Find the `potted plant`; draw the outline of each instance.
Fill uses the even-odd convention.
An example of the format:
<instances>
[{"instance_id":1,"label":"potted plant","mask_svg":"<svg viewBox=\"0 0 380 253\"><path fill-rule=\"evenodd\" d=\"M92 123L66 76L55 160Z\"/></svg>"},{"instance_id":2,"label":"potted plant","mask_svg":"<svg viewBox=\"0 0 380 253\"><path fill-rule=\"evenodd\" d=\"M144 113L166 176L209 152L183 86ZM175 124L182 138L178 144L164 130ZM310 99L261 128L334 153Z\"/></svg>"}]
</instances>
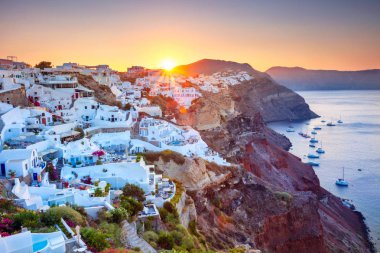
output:
<instances>
[{"instance_id":1,"label":"potted plant","mask_svg":"<svg viewBox=\"0 0 380 253\"><path fill-rule=\"evenodd\" d=\"M9 170L9 174L12 180L13 179L14 179L16 175L16 171L12 170Z\"/></svg>"}]
</instances>

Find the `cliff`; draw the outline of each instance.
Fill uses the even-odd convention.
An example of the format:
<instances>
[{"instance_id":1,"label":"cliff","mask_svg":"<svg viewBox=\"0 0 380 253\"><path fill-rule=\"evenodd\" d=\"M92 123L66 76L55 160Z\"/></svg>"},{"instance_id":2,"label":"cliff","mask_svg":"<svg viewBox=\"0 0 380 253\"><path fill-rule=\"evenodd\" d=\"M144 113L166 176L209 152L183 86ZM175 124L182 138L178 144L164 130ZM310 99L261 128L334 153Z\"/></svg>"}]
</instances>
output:
<instances>
[{"instance_id":1,"label":"cliff","mask_svg":"<svg viewBox=\"0 0 380 253\"><path fill-rule=\"evenodd\" d=\"M198 100L193 106L190 111L190 116L192 111L202 115L196 117L180 117L180 121L184 123L194 121L191 125L195 125L197 129L204 130L220 126L222 121L227 117L239 114L250 117L259 112L265 122L279 121L284 120L301 120L313 118L318 116L310 110L304 99L296 93L287 88L282 86L277 83L268 75L253 69L249 64L243 64L226 61L205 59L194 63L177 67L174 71L184 73L188 75L201 74L205 74L209 75L218 72L232 71L233 72L246 71L254 78L249 81L243 82L217 94L203 92L203 97ZM222 118L218 118L219 114Z\"/></svg>"},{"instance_id":2,"label":"cliff","mask_svg":"<svg viewBox=\"0 0 380 253\"><path fill-rule=\"evenodd\" d=\"M312 168L285 150L291 145L288 139L267 128L265 122L292 119L305 119L317 116L308 107L304 100L292 91L279 85L265 74L232 87L225 91L215 94L204 93L202 98L196 101L186 113L176 114L177 123L190 125L199 130L204 141L212 148L220 153L236 166L216 168L207 168L198 160L186 166L161 161L154 163L169 176L173 176L183 184L194 203L197 215L197 229L205 236L210 247L219 250L224 250L244 243L265 252L373 252L373 247L368 237L365 225L360 214L344 206L341 200L320 187L319 181ZM210 171L217 171L217 177L210 177Z\"/></svg>"},{"instance_id":3,"label":"cliff","mask_svg":"<svg viewBox=\"0 0 380 253\"><path fill-rule=\"evenodd\" d=\"M266 71L272 78L281 84L293 90L349 90L372 89L380 89L380 69L356 71L347 71L325 70L310 70L298 67L289 68L287 67L272 67Z\"/></svg>"},{"instance_id":4,"label":"cliff","mask_svg":"<svg viewBox=\"0 0 380 253\"><path fill-rule=\"evenodd\" d=\"M218 60L210 59L203 59L196 62L190 64L177 66L171 72L180 74L188 76L195 76L201 74L210 75L217 72L224 72L228 71L237 72L244 71L250 74L255 75L261 75L262 73L253 69L249 64L245 63L239 63L231 61Z\"/></svg>"}]
</instances>

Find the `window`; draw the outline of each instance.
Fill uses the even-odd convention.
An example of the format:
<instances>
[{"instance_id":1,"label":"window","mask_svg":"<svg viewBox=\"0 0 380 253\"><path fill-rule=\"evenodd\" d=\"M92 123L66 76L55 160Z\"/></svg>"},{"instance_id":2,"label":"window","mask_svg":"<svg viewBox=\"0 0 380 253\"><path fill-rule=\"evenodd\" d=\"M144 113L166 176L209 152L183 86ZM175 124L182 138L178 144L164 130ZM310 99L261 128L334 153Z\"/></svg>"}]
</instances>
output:
<instances>
[{"instance_id":1,"label":"window","mask_svg":"<svg viewBox=\"0 0 380 253\"><path fill-rule=\"evenodd\" d=\"M87 109L87 106L86 106L83 108Z\"/></svg>"},{"instance_id":2,"label":"window","mask_svg":"<svg viewBox=\"0 0 380 253\"><path fill-rule=\"evenodd\" d=\"M25 164L25 170L28 170L28 164Z\"/></svg>"}]
</instances>

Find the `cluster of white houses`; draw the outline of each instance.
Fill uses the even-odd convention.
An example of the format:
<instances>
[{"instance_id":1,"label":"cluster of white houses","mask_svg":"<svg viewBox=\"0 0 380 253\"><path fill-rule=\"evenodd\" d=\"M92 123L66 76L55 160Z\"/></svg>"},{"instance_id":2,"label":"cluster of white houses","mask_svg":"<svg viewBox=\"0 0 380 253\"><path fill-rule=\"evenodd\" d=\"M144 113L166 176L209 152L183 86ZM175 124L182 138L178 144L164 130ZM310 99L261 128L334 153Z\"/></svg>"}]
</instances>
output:
<instances>
[{"instance_id":1,"label":"cluster of white houses","mask_svg":"<svg viewBox=\"0 0 380 253\"><path fill-rule=\"evenodd\" d=\"M14 185L12 190L18 204L29 210L45 210L54 205L75 205L82 206L90 216L96 217L98 211L105 208L109 210L114 209L113 202L117 198L121 188L128 183L137 185L143 189L149 202L138 217L159 216L156 206L160 206L175 195L175 184L170 180L155 173L154 166L146 164L143 159L135 154L147 151L161 151L169 149L190 157L196 156L224 165L229 164L215 152L211 150L196 131L190 127L176 125L171 122L159 119L162 115L161 107L150 104L149 97L161 95L173 98L182 106L189 107L193 100L201 96L199 89L182 77L168 77L161 71L153 71L137 66L128 69L128 74L137 77L135 84L120 80L120 76L106 65L85 66L74 63L66 63L61 66L41 70L13 62L0 60L0 178L12 178ZM0 239L0 252L11 252L10 248L21 251L41 246L47 252L65 252L65 241L61 232L48 233L43 236L25 231L19 234ZM131 104L129 110L123 110L118 107L101 104L95 100L93 91L79 84L77 74L89 75L100 84L109 86L116 99L124 105ZM60 168L58 180L49 181L49 174L52 168ZM14 243L21 238L27 243L19 247ZM100 190L103 194L94 194Z\"/></svg>"}]
</instances>

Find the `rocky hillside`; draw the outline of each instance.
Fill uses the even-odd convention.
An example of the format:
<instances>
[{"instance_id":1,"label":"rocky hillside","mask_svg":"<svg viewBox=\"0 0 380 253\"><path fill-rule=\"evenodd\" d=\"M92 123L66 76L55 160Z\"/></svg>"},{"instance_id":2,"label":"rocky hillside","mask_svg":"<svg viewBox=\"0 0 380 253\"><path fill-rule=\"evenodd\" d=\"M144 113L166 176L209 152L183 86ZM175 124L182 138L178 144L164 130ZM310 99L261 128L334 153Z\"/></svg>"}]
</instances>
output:
<instances>
[{"instance_id":1,"label":"rocky hillside","mask_svg":"<svg viewBox=\"0 0 380 253\"><path fill-rule=\"evenodd\" d=\"M172 72L188 76L195 76L201 74L210 75L217 72L225 72L230 71L237 72L244 71L254 75L258 75L262 74L262 73L253 69L249 64L245 63L240 63L229 61L219 60L207 59L203 59L196 62L186 65L181 65L174 68Z\"/></svg>"},{"instance_id":2,"label":"rocky hillside","mask_svg":"<svg viewBox=\"0 0 380 253\"><path fill-rule=\"evenodd\" d=\"M292 155L263 138L258 137L251 140L240 157L240 166L222 167L208 163L200 159L192 160L185 157L185 161L157 159L151 160L164 174L177 180L187 189L185 203L181 206L182 210L191 210L191 212L181 214L181 219L188 223L190 219L196 219L197 229L205 237L209 247L216 250L225 250L243 244L265 252L359 252L372 252L372 247L368 240L365 228L360 215L342 204L341 200L337 198L320 187L318 179L311 167L300 162L300 159Z\"/></svg>"},{"instance_id":3,"label":"rocky hillside","mask_svg":"<svg viewBox=\"0 0 380 253\"><path fill-rule=\"evenodd\" d=\"M198 230L206 237L212 248L223 250L238 245L247 244L264 252L373 252L373 248L368 238L366 227L360 214L343 205L341 200L320 187L319 180L311 167L302 163L300 159L283 150L290 146L289 140L267 128L265 122L279 120L311 118L317 116L308 107L304 100L288 89L279 85L265 75L243 83L217 94L204 94L187 112L176 115L178 123L191 125L199 130L208 145L220 153L236 166L217 170L217 177L210 177L210 171L201 162L192 162L191 166L187 166L156 162L161 169L181 182L187 189L187 193L193 201L197 215ZM180 177L174 171L181 170Z\"/></svg>"},{"instance_id":4,"label":"rocky hillside","mask_svg":"<svg viewBox=\"0 0 380 253\"><path fill-rule=\"evenodd\" d=\"M293 90L349 90L372 89L380 89L380 69L356 71L347 71L325 70L310 70L298 67L289 68L287 67L272 67L265 72L271 76L271 77L279 83Z\"/></svg>"},{"instance_id":5,"label":"rocky hillside","mask_svg":"<svg viewBox=\"0 0 380 253\"><path fill-rule=\"evenodd\" d=\"M209 60L205 59L191 64L177 67L176 71L180 70L185 73L196 74L212 74L217 72L230 71L236 72L245 71L249 73L254 77L252 80L244 82L238 85L230 87L230 89L221 93L215 94L204 93L202 98L193 106L197 107L196 112L204 114L205 117L197 117L198 122L195 123L198 129L211 128L220 125L219 119L215 118L215 115L220 114L224 117L231 114L236 114L234 107L239 108L237 113L241 113L250 117L260 112L265 122L279 121L284 120L301 120L316 117L318 116L311 111L303 98L294 92L278 84L266 74L255 70L248 64L242 64L233 62L216 60Z\"/></svg>"}]
</instances>

